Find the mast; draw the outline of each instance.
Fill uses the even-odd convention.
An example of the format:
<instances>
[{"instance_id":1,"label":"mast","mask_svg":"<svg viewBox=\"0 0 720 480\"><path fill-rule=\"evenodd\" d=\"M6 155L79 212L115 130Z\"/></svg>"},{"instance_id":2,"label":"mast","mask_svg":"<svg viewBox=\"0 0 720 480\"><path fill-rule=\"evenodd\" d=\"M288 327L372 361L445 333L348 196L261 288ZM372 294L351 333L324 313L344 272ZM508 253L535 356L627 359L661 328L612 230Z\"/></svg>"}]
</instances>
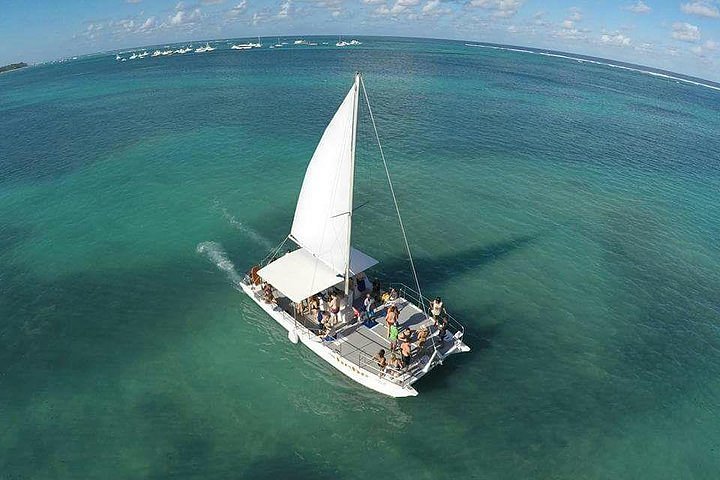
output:
<instances>
[{"instance_id":1,"label":"mast","mask_svg":"<svg viewBox=\"0 0 720 480\"><path fill-rule=\"evenodd\" d=\"M347 298L349 293L350 259L352 253L351 246L352 215L353 207L354 174L357 126L358 112L359 89L360 77L361 73L357 72L355 78L355 82L353 87L355 94L353 108L353 122L352 131L351 152L350 163L351 161L350 172L349 204L350 206L348 213L348 223L347 228L348 232L347 236L348 248L347 247L348 255L346 260L345 277L345 285L344 292Z\"/></svg>"}]
</instances>

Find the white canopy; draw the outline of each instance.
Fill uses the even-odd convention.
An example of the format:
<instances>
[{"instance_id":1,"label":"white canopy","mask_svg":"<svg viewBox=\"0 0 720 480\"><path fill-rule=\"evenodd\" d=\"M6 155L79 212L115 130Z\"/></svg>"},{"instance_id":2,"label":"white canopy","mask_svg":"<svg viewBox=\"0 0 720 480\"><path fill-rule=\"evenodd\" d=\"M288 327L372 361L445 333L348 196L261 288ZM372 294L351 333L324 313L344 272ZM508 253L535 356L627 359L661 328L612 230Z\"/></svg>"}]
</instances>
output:
<instances>
[{"instance_id":1,"label":"white canopy","mask_svg":"<svg viewBox=\"0 0 720 480\"><path fill-rule=\"evenodd\" d=\"M299 302L319 292L344 281L344 274L339 274L304 248L300 248L292 252L288 253L259 270L258 275L294 302ZM355 275L375 265L378 261L354 248L351 248L350 265L351 275Z\"/></svg>"},{"instance_id":2,"label":"white canopy","mask_svg":"<svg viewBox=\"0 0 720 480\"><path fill-rule=\"evenodd\" d=\"M324 132L308 166L298 200L290 235L293 241L321 260L337 274L345 275L350 253L351 218L352 213L355 133L360 78L356 76L355 82Z\"/></svg>"}]
</instances>

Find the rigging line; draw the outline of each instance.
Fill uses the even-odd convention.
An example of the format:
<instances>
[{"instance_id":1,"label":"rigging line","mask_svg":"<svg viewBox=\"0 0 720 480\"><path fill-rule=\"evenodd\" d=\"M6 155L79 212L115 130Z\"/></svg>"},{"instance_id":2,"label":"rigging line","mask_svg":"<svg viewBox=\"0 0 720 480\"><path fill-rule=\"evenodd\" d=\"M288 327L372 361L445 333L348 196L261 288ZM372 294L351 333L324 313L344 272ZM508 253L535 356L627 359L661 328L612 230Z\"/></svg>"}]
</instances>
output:
<instances>
[{"instance_id":1,"label":"rigging line","mask_svg":"<svg viewBox=\"0 0 720 480\"><path fill-rule=\"evenodd\" d=\"M380 140L373 113L370 104L363 78L360 77L364 95L368 108L369 113L377 142L388 182L401 229L411 268L414 278L424 316L428 317L416 270L414 262L409 245L398 205L393 185ZM430 336L435 351L437 352L437 347L433 336Z\"/></svg>"}]
</instances>

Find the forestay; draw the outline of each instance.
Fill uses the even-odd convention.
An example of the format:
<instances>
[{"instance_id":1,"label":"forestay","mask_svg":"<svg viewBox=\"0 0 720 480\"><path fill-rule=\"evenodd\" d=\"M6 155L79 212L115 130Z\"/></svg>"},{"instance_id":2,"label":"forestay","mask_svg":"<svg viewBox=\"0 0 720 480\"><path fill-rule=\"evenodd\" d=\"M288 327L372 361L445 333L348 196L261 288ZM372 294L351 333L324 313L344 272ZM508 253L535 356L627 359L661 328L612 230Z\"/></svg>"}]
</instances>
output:
<instances>
[{"instance_id":1,"label":"forestay","mask_svg":"<svg viewBox=\"0 0 720 480\"><path fill-rule=\"evenodd\" d=\"M300 248L279 258L258 271L258 275L294 302L299 302L321 291L338 284L343 281L344 276L334 271L304 248ZM369 268L378 263L375 259L354 248L351 248L350 263L350 275L355 275Z\"/></svg>"},{"instance_id":2,"label":"forestay","mask_svg":"<svg viewBox=\"0 0 720 480\"><path fill-rule=\"evenodd\" d=\"M350 253L350 228L352 204L352 187L354 164L354 142L359 84L357 77L355 83L347 95L324 132L307 169L298 201L291 230L290 238L324 263L337 274L345 275Z\"/></svg>"}]
</instances>

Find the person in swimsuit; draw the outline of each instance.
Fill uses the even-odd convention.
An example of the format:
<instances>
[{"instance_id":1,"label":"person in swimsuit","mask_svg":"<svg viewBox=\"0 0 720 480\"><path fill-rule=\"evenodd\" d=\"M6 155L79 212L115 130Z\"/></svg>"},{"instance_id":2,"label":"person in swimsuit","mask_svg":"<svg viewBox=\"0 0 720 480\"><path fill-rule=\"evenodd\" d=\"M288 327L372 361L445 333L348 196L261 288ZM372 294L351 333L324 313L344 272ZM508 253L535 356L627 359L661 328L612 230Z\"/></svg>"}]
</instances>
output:
<instances>
[{"instance_id":1,"label":"person in swimsuit","mask_svg":"<svg viewBox=\"0 0 720 480\"><path fill-rule=\"evenodd\" d=\"M333 294L330 299L329 308L332 319L333 324L337 324L337 315L340 309L339 306L339 300L336 294Z\"/></svg>"},{"instance_id":2,"label":"person in swimsuit","mask_svg":"<svg viewBox=\"0 0 720 480\"><path fill-rule=\"evenodd\" d=\"M388 330L388 334L389 334L391 326L397 324L398 313L396 307L391 305L388 309L385 320Z\"/></svg>"},{"instance_id":3,"label":"person in swimsuit","mask_svg":"<svg viewBox=\"0 0 720 480\"><path fill-rule=\"evenodd\" d=\"M410 366L411 360L411 344L408 340L401 343L401 348L402 362L404 367L407 368Z\"/></svg>"},{"instance_id":4,"label":"person in swimsuit","mask_svg":"<svg viewBox=\"0 0 720 480\"><path fill-rule=\"evenodd\" d=\"M385 356L385 350L381 349L376 355L374 358L380 370L382 376L382 374L387 366L387 360Z\"/></svg>"},{"instance_id":5,"label":"person in swimsuit","mask_svg":"<svg viewBox=\"0 0 720 480\"><path fill-rule=\"evenodd\" d=\"M424 326L418 331L417 342L417 346L418 350L421 350L424 346L429 336L429 329L425 326Z\"/></svg>"}]
</instances>

